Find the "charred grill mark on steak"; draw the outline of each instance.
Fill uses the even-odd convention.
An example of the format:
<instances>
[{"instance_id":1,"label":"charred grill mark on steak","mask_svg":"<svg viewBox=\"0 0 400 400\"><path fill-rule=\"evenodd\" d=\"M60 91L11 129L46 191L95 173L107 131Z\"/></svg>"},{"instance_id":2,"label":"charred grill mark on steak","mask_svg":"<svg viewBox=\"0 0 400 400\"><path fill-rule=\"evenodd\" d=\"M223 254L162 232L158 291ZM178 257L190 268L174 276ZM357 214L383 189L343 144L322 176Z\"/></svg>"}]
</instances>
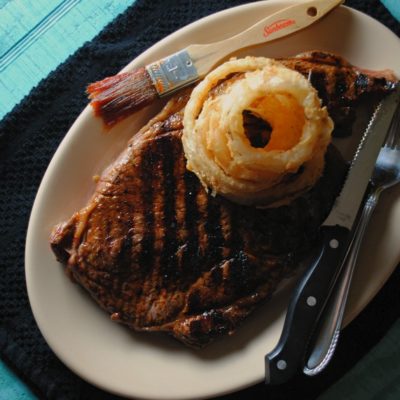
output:
<instances>
[{"instance_id":1,"label":"charred grill mark on steak","mask_svg":"<svg viewBox=\"0 0 400 400\"><path fill-rule=\"evenodd\" d=\"M313 87L317 88L319 98L321 99L323 105L327 104L329 100L327 86L327 73L323 71L310 70L308 76L308 78L310 82Z\"/></svg>"},{"instance_id":2,"label":"charred grill mark on steak","mask_svg":"<svg viewBox=\"0 0 400 400\"><path fill-rule=\"evenodd\" d=\"M232 217L231 213L229 213L229 220L227 220L227 224L229 224L229 229L228 228L225 230L229 230L229 238L226 241L228 249L228 257L230 258L234 257L235 253L238 249L243 249L244 245L243 238L241 235L237 235L236 232L238 232L240 227L239 228L239 223L240 223L238 219Z\"/></svg>"},{"instance_id":3,"label":"charred grill mark on steak","mask_svg":"<svg viewBox=\"0 0 400 400\"><path fill-rule=\"evenodd\" d=\"M132 220L127 217L125 229L126 233L122 237L121 244L117 254L115 263L118 267L117 275L121 277L121 284L118 290L122 289L122 285L125 281L129 281L132 271L131 266L133 242L133 235Z\"/></svg>"},{"instance_id":4,"label":"charred grill mark on steak","mask_svg":"<svg viewBox=\"0 0 400 400\"><path fill-rule=\"evenodd\" d=\"M355 82L354 83L354 94L357 95L363 91L367 90L370 84L370 78L366 75L362 73L359 73L356 78Z\"/></svg>"},{"instance_id":5,"label":"charred grill mark on steak","mask_svg":"<svg viewBox=\"0 0 400 400\"><path fill-rule=\"evenodd\" d=\"M177 227L176 228L177 245L176 254L178 258L177 263L181 271L182 268L183 246L188 239L190 234L186 226L185 218L186 214L186 182L184 178L186 169L186 162L185 158L182 153L179 152L179 147L178 149L176 145L174 154L175 162L176 176L182 177L182 179L177 179L175 183L176 187L175 202L175 215Z\"/></svg>"},{"instance_id":6,"label":"charred grill mark on steak","mask_svg":"<svg viewBox=\"0 0 400 400\"><path fill-rule=\"evenodd\" d=\"M229 257L231 253L230 244L232 241L233 234L234 230L232 228L232 219L228 211L224 207L220 207L221 219L220 217L221 222L220 227L222 236L222 240L223 242L221 255L224 259Z\"/></svg>"},{"instance_id":7,"label":"charred grill mark on steak","mask_svg":"<svg viewBox=\"0 0 400 400\"><path fill-rule=\"evenodd\" d=\"M153 187L152 183L153 175L153 162L151 154L144 153L139 161L138 165L139 185L137 189L141 195L140 203L142 208L141 220L142 224L142 238L140 241L140 249L139 262L140 268L143 272L144 276L152 266L154 252L153 251L155 238L153 230L154 226L153 201Z\"/></svg>"},{"instance_id":8,"label":"charred grill mark on steak","mask_svg":"<svg viewBox=\"0 0 400 400\"><path fill-rule=\"evenodd\" d=\"M176 180L175 161L176 153L174 144L170 136L168 138L159 142L159 153L167 155L162 158L163 195L164 207L163 211L164 215L163 225L165 230L164 239L164 249L161 256L160 263L160 270L162 278L161 286L171 286L177 279L177 275L179 272L176 267L177 261L176 253L177 247L177 224L175 207L176 195Z\"/></svg>"},{"instance_id":9,"label":"charred grill mark on steak","mask_svg":"<svg viewBox=\"0 0 400 400\"><path fill-rule=\"evenodd\" d=\"M342 71L338 70L335 74L334 89L334 95L339 99L343 101L347 101L345 99L345 95L348 89L348 84L346 80L346 74Z\"/></svg>"},{"instance_id":10,"label":"charred grill mark on steak","mask_svg":"<svg viewBox=\"0 0 400 400\"><path fill-rule=\"evenodd\" d=\"M207 200L207 218L205 222L205 231L207 235L207 248L206 250L207 258L211 261L219 259L222 255L222 251L224 244L224 237L222 231L222 218L220 206L218 201L209 201L209 195Z\"/></svg>"},{"instance_id":11,"label":"charred grill mark on steak","mask_svg":"<svg viewBox=\"0 0 400 400\"><path fill-rule=\"evenodd\" d=\"M151 177L144 184L153 186L153 198L151 203L154 222L152 226L150 225L147 229L153 230L153 238L154 236L153 248L148 249L153 253L153 263L152 268L149 272L148 278L144 285L144 292L143 294L145 306L145 324L153 324L159 316L159 303L164 301L163 295L159 296L162 287L162 282L164 278L162 274L162 255L165 250L166 242L165 243L166 228L164 224L164 205L167 191L164 184L165 178L163 174L163 155L160 151L160 141L164 138L158 134L148 146L149 151L146 154L149 159L151 154L153 158L153 163L152 167L153 173Z\"/></svg>"},{"instance_id":12,"label":"charred grill mark on steak","mask_svg":"<svg viewBox=\"0 0 400 400\"><path fill-rule=\"evenodd\" d=\"M185 204L185 219L184 223L185 229L188 233L188 238L182 247L182 269L185 268L186 274L189 276L193 276L198 269L198 264L200 263L199 238L197 226L197 222L200 218L200 214L197 203L197 197L200 190L196 176L192 173L186 170L184 173L183 178L186 190L184 194Z\"/></svg>"},{"instance_id":13,"label":"charred grill mark on steak","mask_svg":"<svg viewBox=\"0 0 400 400\"><path fill-rule=\"evenodd\" d=\"M196 202L198 213L198 218L196 222L197 233L198 237L198 247L195 251L195 256L197 257L197 261L194 266L195 267L194 272L196 276L207 267L204 262L204 255L205 257L209 238L207 237L207 233L205 228L208 216L207 211L207 193L203 190L198 190L197 195L195 200Z\"/></svg>"},{"instance_id":14,"label":"charred grill mark on steak","mask_svg":"<svg viewBox=\"0 0 400 400\"><path fill-rule=\"evenodd\" d=\"M175 258L176 262L174 275L181 286L181 281L180 276L188 272L184 270L186 261L185 256L187 250L187 243L190 239L191 232L187 228L185 224L186 208L185 198L186 190L185 181L183 178L176 181L175 211L176 227L176 239ZM177 176L183 177L186 168L185 161L178 152L176 156L176 170Z\"/></svg>"}]
</instances>

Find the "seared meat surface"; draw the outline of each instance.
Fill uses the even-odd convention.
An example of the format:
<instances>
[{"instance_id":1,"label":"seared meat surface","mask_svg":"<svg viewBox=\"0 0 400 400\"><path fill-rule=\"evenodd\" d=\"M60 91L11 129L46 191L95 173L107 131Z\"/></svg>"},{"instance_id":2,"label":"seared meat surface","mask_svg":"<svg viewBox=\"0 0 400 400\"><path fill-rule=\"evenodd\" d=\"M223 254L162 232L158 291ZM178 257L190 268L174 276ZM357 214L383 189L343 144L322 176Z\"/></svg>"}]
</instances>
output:
<instances>
[{"instance_id":1,"label":"seared meat surface","mask_svg":"<svg viewBox=\"0 0 400 400\"><path fill-rule=\"evenodd\" d=\"M332 146L328 149L324 174L314 188L288 205L272 209L260 209L238 205L218 196L214 197L206 193L196 176L187 170L181 143L183 109L191 91L187 89L171 100L162 111L132 138L124 152L103 174L89 203L67 221L56 226L51 235L51 246L58 259L66 265L66 270L73 279L87 290L100 306L110 314L112 319L127 325L136 331L165 331L189 346L200 347L226 333L231 333L258 304L272 295L283 278L291 274L310 253L318 236L319 227L329 212L338 193L346 169L343 160ZM308 77L316 89L334 121L336 134L345 135L350 132L356 103L366 94L380 96L394 89L395 79L390 73L374 73L357 69L339 57L319 52L311 52L280 61ZM248 129L259 129L258 122L246 119ZM218 90L222 90L226 82L222 82Z\"/></svg>"},{"instance_id":2,"label":"seared meat surface","mask_svg":"<svg viewBox=\"0 0 400 400\"><path fill-rule=\"evenodd\" d=\"M131 139L129 145L119 158L103 175L92 198L86 207L74 214L70 220L55 227L51 237L51 245L58 259L67 265L67 270L74 280L88 290L93 297L111 316L113 320L126 324L134 330L166 331L189 346L200 347L222 334L232 332L257 304L271 296L283 278L292 272L309 253L317 236L319 226L327 215L339 190L345 168L340 157L332 147L328 152L325 174L315 188L288 206L264 210L234 204L223 198L207 194L194 174L186 170L180 137L182 132L182 110L187 100L187 94L171 100L159 115Z\"/></svg>"}]
</instances>

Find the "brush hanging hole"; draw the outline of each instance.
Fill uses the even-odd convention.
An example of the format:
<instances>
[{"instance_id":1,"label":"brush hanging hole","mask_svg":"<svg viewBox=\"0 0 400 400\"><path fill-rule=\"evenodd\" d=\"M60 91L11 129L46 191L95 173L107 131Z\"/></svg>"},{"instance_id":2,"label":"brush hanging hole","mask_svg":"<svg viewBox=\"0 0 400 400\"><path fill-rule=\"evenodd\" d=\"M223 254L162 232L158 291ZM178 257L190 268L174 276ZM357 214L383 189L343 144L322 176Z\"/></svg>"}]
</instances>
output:
<instances>
[{"instance_id":1,"label":"brush hanging hole","mask_svg":"<svg viewBox=\"0 0 400 400\"><path fill-rule=\"evenodd\" d=\"M318 11L316 7L309 7L307 10L307 14L312 17L315 17L318 13Z\"/></svg>"}]
</instances>

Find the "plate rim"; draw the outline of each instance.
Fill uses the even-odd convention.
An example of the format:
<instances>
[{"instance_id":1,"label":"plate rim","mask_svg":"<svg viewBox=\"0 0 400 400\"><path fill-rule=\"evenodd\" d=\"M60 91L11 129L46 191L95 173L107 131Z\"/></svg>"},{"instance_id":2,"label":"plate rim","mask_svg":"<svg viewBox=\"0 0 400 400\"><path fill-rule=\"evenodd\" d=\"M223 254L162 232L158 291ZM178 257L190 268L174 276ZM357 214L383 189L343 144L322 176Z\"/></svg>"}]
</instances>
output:
<instances>
[{"instance_id":1,"label":"plate rim","mask_svg":"<svg viewBox=\"0 0 400 400\"><path fill-rule=\"evenodd\" d=\"M59 353L55 348L53 340L48 336L48 332L43 331L36 315L36 304L30 283L33 268L28 268L29 262L33 250L30 245L36 224L35 219L37 212L38 205L42 197L45 196L46 183L49 178L50 172L57 163L58 158L60 157L64 146L63 143L69 140L75 131L84 120L93 119L90 106L88 104L82 111L72 125L59 145L48 166L37 191L29 219L25 245L25 276L28 295L29 300L34 317L41 333L52 350L58 357ZM295 0L266 0L259 2L254 2L237 6L211 14L189 24L170 34L150 47L125 66L120 72L122 72L132 69L134 64L140 62L146 58L155 51L176 36L179 37L183 31L192 29L203 24L205 20L212 20L220 18L227 18L230 13L252 8L256 5L262 7L263 3L291 4ZM76 369L72 363L59 357L64 364L70 369L82 378L94 385L115 394L126 396L138 395L136 394L116 391L110 389L110 387L83 374L81 369ZM345 321L346 325L353 320L381 289L384 284L390 276L390 274L377 285L375 293L371 294L368 300L360 310L354 310ZM249 382L247 385L233 388L228 388L224 391L220 391L216 393L208 394L204 397L227 394L250 386L261 381L261 379L255 377L253 381ZM346 6L352 11L378 23L398 39L400 45L400 39L390 30L378 21L368 15ZM152 397L141 397L144 398L154 398ZM394 264L392 272L396 266ZM169 397L162 397L166 399Z\"/></svg>"}]
</instances>

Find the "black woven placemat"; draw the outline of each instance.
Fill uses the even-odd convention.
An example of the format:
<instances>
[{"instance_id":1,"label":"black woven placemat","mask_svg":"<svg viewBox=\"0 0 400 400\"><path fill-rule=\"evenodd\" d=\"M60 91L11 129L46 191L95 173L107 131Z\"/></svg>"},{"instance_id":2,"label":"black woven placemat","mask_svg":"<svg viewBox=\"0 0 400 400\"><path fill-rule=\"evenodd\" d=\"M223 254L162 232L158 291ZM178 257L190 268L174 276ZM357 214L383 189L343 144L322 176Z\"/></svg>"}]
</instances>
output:
<instances>
[{"instance_id":1,"label":"black woven placemat","mask_svg":"<svg viewBox=\"0 0 400 400\"><path fill-rule=\"evenodd\" d=\"M132 59L154 43L179 28L197 19L223 9L244 3L238 0L200 1L180 0L137 0L135 4L106 28L93 40L86 44L44 80L10 113L0 123L0 299L0 356L31 388L42 399L113 399L117 398L95 388L81 379L65 367L52 352L41 335L33 318L26 291L24 269L24 247L29 215L37 189L47 166L57 147L73 122L87 103L84 90L87 84L117 72ZM390 305L400 303L400 272L396 271L377 297L345 331L342 337L336 357L327 371L313 380L300 376L284 387L266 388L261 384L227 397L232 399L263 398L273 399L314 398L346 371L383 336L392 323L399 317L399 309ZM347 4L374 16L399 35L400 27L378 0L366 1L348 0ZM371 320L377 319L379 323L370 324Z\"/></svg>"}]
</instances>

